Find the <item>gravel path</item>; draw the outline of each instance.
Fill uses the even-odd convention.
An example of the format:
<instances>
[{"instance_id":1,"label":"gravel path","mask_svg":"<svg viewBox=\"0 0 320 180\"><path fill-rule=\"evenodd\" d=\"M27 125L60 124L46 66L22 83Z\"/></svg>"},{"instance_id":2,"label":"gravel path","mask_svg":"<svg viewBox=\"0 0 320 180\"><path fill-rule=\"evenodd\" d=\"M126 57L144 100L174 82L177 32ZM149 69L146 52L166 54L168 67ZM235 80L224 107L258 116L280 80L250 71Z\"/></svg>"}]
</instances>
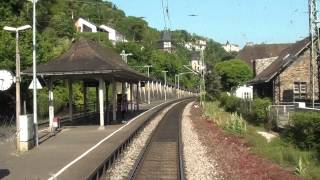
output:
<instances>
[{"instance_id":1,"label":"gravel path","mask_svg":"<svg viewBox=\"0 0 320 180\"><path fill-rule=\"evenodd\" d=\"M184 156L185 169L186 179L190 180L194 179L197 180L201 179L202 180L208 179L209 180L219 179L223 179L223 172L219 170L219 168L216 160L207 156L207 150L206 146L202 144L195 129L194 128L191 121L191 110L193 103L189 103L186 107L183 113L182 128L182 136Z\"/></svg>"},{"instance_id":2,"label":"gravel path","mask_svg":"<svg viewBox=\"0 0 320 180\"><path fill-rule=\"evenodd\" d=\"M173 106L177 104L178 103L175 103L161 111L155 118L151 120L147 126L141 131L124 152L121 156L112 166L107 172L106 177L106 179L114 180L127 179L128 175L139 155L142 149L145 145L147 141L151 134L155 129L164 116Z\"/></svg>"}]
</instances>

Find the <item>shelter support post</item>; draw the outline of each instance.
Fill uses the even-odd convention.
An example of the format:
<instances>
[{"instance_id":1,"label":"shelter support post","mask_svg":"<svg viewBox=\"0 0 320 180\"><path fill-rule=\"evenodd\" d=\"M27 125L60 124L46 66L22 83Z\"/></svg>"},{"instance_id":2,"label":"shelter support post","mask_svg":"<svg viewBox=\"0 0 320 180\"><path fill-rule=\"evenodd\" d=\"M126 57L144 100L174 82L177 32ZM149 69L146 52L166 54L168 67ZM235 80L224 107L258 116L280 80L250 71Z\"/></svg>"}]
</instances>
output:
<instances>
[{"instance_id":1,"label":"shelter support post","mask_svg":"<svg viewBox=\"0 0 320 180\"><path fill-rule=\"evenodd\" d=\"M54 110L53 95L53 84L52 79L49 79L48 86L48 91L49 95L48 93L49 99L49 132L52 132L53 130L53 126Z\"/></svg>"},{"instance_id":2,"label":"shelter support post","mask_svg":"<svg viewBox=\"0 0 320 180\"><path fill-rule=\"evenodd\" d=\"M163 96L162 87L162 83L160 81L159 86L160 96L160 100L162 100Z\"/></svg>"},{"instance_id":3,"label":"shelter support post","mask_svg":"<svg viewBox=\"0 0 320 180\"><path fill-rule=\"evenodd\" d=\"M117 85L115 81L113 79L112 84L112 89L113 87L112 92L112 109L113 121L116 121L117 115L116 117L117 109Z\"/></svg>"},{"instance_id":4,"label":"shelter support post","mask_svg":"<svg viewBox=\"0 0 320 180\"><path fill-rule=\"evenodd\" d=\"M130 83L130 103L131 101L130 105L131 107L130 108L132 112L133 110L133 85L134 84Z\"/></svg>"},{"instance_id":5,"label":"shelter support post","mask_svg":"<svg viewBox=\"0 0 320 180\"><path fill-rule=\"evenodd\" d=\"M72 121L73 119L73 93L72 80L69 79L68 81L69 97L69 120Z\"/></svg>"},{"instance_id":6,"label":"shelter support post","mask_svg":"<svg viewBox=\"0 0 320 180\"><path fill-rule=\"evenodd\" d=\"M147 86L148 100L148 104L152 103L151 102L150 95L150 81L148 81Z\"/></svg>"},{"instance_id":7,"label":"shelter support post","mask_svg":"<svg viewBox=\"0 0 320 180\"><path fill-rule=\"evenodd\" d=\"M100 125L99 129L104 129L104 101L105 87L105 83L103 79L101 79L103 78L99 79L99 109L100 121Z\"/></svg>"},{"instance_id":8,"label":"shelter support post","mask_svg":"<svg viewBox=\"0 0 320 180\"><path fill-rule=\"evenodd\" d=\"M159 89L159 82L156 82L156 88L157 100L160 100Z\"/></svg>"},{"instance_id":9,"label":"shelter support post","mask_svg":"<svg viewBox=\"0 0 320 180\"><path fill-rule=\"evenodd\" d=\"M147 102L146 87L146 84L144 84L144 87L141 87L143 90L144 102Z\"/></svg>"},{"instance_id":10,"label":"shelter support post","mask_svg":"<svg viewBox=\"0 0 320 180\"><path fill-rule=\"evenodd\" d=\"M139 110L140 96L141 98L140 94L139 90L140 90L141 83L140 82L137 84L136 99L136 107L137 109L135 110L139 111L140 109Z\"/></svg>"}]
</instances>

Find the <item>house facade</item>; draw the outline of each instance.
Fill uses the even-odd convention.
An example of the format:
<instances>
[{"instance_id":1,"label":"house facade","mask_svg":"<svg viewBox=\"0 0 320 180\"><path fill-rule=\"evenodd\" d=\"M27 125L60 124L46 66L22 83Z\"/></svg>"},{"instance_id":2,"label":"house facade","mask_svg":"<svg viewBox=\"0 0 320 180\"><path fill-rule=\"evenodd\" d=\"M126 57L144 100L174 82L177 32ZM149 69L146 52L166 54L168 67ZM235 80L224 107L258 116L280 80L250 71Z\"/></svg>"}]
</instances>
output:
<instances>
[{"instance_id":1,"label":"house facade","mask_svg":"<svg viewBox=\"0 0 320 180\"><path fill-rule=\"evenodd\" d=\"M225 45L221 46L225 49L224 50L230 53L233 52L239 52L240 50L240 49L239 45L233 44L231 44L228 40Z\"/></svg>"},{"instance_id":2,"label":"house facade","mask_svg":"<svg viewBox=\"0 0 320 180\"><path fill-rule=\"evenodd\" d=\"M159 48L164 51L167 52L171 53L172 51L172 43L171 32L168 30L164 30L161 34L161 40L159 42Z\"/></svg>"},{"instance_id":3,"label":"house facade","mask_svg":"<svg viewBox=\"0 0 320 180\"><path fill-rule=\"evenodd\" d=\"M114 45L119 42L128 42L125 37L125 36L120 33L114 29L108 26L104 25L102 25L98 26L82 18L80 18L76 21L75 25L77 32L90 32L94 33L101 32L106 32L108 35L108 40L110 40Z\"/></svg>"},{"instance_id":4,"label":"house facade","mask_svg":"<svg viewBox=\"0 0 320 180\"><path fill-rule=\"evenodd\" d=\"M274 104L279 104L282 102L310 102L312 98L312 81L310 63L310 52L309 48L310 44L310 38L306 38L293 44L288 48L282 51L277 59L273 61L270 65L259 73L250 83L253 87L256 94L261 97L268 97L272 99ZM319 89L318 80L316 77L314 84L315 96L315 100L319 100Z\"/></svg>"}]
</instances>

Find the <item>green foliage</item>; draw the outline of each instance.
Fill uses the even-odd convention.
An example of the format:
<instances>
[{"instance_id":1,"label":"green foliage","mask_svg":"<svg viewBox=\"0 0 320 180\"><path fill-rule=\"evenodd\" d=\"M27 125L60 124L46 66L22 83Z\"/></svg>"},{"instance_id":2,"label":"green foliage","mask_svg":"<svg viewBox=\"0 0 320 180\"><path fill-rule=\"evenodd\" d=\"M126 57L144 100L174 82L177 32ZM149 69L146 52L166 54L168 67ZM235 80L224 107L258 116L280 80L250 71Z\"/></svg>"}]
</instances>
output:
<instances>
[{"instance_id":1,"label":"green foliage","mask_svg":"<svg viewBox=\"0 0 320 180\"><path fill-rule=\"evenodd\" d=\"M256 98L253 100L252 107L254 119L254 122L257 123L261 123L266 122L267 118L268 108L272 103L272 101L270 99L266 98L260 99L262 98Z\"/></svg>"},{"instance_id":2,"label":"green foliage","mask_svg":"<svg viewBox=\"0 0 320 180\"><path fill-rule=\"evenodd\" d=\"M231 114L225 111L221 108L219 107L218 102L212 101L214 102L205 102L204 110L204 114L208 117L211 117L214 122L214 123L228 131L233 133L242 134L246 132L247 130L247 124L240 114L239 116L237 113L231 113Z\"/></svg>"},{"instance_id":3,"label":"green foliage","mask_svg":"<svg viewBox=\"0 0 320 180\"><path fill-rule=\"evenodd\" d=\"M215 124L229 132L237 134L245 138L250 146L250 150L254 153L265 157L283 166L288 167L288 166L292 169L296 169L297 173L307 179L320 179L320 169L319 154L313 151L308 151L297 148L281 138L282 137L276 137L269 142L263 137L256 132L260 131L264 131L263 127L251 125L252 124L245 123L241 126L239 122L242 122L241 116L234 114L234 119L239 119L232 122L234 123L230 123L231 115L230 113L226 112L220 107L218 102L206 102L204 109L204 115L210 118ZM243 131L240 129L246 129Z\"/></svg>"},{"instance_id":4,"label":"green foliage","mask_svg":"<svg viewBox=\"0 0 320 180\"><path fill-rule=\"evenodd\" d=\"M59 112L65 105L65 102L68 102L68 93L67 88L66 88L62 86L56 86L53 92L54 94L54 107L55 113ZM48 117L48 105L49 107L48 100L48 90L46 87L38 92L38 109L39 117L42 119L44 119Z\"/></svg>"},{"instance_id":5,"label":"green foliage","mask_svg":"<svg viewBox=\"0 0 320 180\"><path fill-rule=\"evenodd\" d=\"M234 88L244 84L245 83L252 78L253 74L253 73L250 67L244 62L240 60L235 59L233 60L225 61L217 63L215 67L215 69L218 73L221 78L221 82L223 87L225 91L231 91L233 87Z\"/></svg>"},{"instance_id":6,"label":"green foliage","mask_svg":"<svg viewBox=\"0 0 320 180\"><path fill-rule=\"evenodd\" d=\"M320 151L320 113L316 112L295 112L291 118L290 117L291 124L292 125L288 126L284 134L284 138L285 136L288 141L295 143L298 147L305 149L316 149L319 153Z\"/></svg>"},{"instance_id":7,"label":"green foliage","mask_svg":"<svg viewBox=\"0 0 320 180\"><path fill-rule=\"evenodd\" d=\"M226 124L225 127L228 130L232 132L235 132L241 134L245 132L246 132L246 125L247 127L245 120L241 117L243 116L236 114L238 113L232 113L230 117L230 119L228 119Z\"/></svg>"},{"instance_id":8,"label":"green foliage","mask_svg":"<svg viewBox=\"0 0 320 180\"><path fill-rule=\"evenodd\" d=\"M240 99L232 95L230 95L226 93L221 93L219 100L220 100L220 107L222 107L228 112L237 112L240 106L241 101L240 100Z\"/></svg>"}]
</instances>

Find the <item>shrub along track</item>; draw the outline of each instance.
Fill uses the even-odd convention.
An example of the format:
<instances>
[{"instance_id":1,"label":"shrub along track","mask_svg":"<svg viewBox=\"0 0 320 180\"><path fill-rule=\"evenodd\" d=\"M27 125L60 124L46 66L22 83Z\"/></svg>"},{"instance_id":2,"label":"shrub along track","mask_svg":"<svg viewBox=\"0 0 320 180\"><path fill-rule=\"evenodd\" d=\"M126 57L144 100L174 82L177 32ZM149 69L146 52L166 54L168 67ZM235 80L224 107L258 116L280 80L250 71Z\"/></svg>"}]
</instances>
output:
<instances>
[{"instance_id":1,"label":"shrub along track","mask_svg":"<svg viewBox=\"0 0 320 180\"><path fill-rule=\"evenodd\" d=\"M289 180L302 179L299 177L294 175L293 172L278 165L262 157L255 155L250 152L250 145L241 137L226 133L215 125L211 120L206 118L202 117L202 113L200 108L196 108L192 107L191 114L192 123L194 127L199 135L200 139L207 148L207 152L208 156L212 156L219 163L219 167L224 170L224 179L269 179L278 180L291 179Z\"/></svg>"}]
</instances>

